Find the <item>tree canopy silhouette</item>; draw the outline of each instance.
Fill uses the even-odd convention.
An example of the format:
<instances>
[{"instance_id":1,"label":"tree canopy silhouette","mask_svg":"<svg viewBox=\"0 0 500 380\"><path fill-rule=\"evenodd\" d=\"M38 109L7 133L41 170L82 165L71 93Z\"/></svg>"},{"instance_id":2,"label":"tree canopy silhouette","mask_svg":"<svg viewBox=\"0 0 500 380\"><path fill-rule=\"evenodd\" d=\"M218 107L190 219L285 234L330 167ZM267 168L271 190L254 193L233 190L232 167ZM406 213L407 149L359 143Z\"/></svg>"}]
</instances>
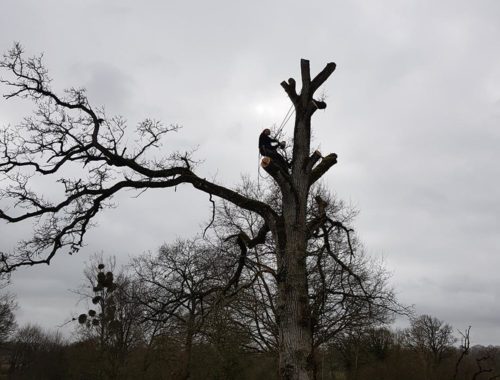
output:
<instances>
[{"instance_id":1,"label":"tree canopy silhouette","mask_svg":"<svg viewBox=\"0 0 500 380\"><path fill-rule=\"evenodd\" d=\"M326 232L332 225L349 233L342 223L328 218L323 199L316 199L318 206L314 217L310 218L307 211L311 187L338 161L334 152L323 157L318 151L311 152L311 118L317 110L326 108L326 102L314 98L315 93L335 70L336 64L328 63L316 76L311 77L309 60L301 59L301 91L297 91L295 79L291 78L280 83L293 104L295 111L295 121L290 166L284 166L272 158L265 168L279 189L279 203L277 207L204 178L196 173L196 165L191 153L175 151L157 158L154 153L167 134L178 129L177 125L165 125L156 120L146 119L139 123L135 131L138 144L129 146L127 123L123 118L107 116L103 109L93 105L82 88L70 88L60 94L52 90L50 78L41 57L26 58L20 45L16 44L0 61L0 69L7 74L0 80L7 91L5 99L20 98L31 100L35 107L34 114L15 126L2 129L0 140L0 172L7 181L0 194L1 198L16 202L14 211L0 210L0 219L13 223L31 220L34 224L32 237L21 241L13 252L3 252L0 257L0 272L8 273L21 266L50 263L58 251L76 252L81 248L86 234L98 212L107 207L115 194L126 189L172 188L186 183L211 196L216 196L260 217L259 233L251 237L242 231L234 237L242 252L242 266L246 250L264 242L269 233L273 237L277 267L277 287L276 316L279 332L280 374L283 379L308 379L313 377L312 323L308 293L306 256L308 241L326 225ZM53 178L61 191L59 198L54 194L38 194L30 185L39 176ZM233 284L238 285L238 278L232 277Z\"/></svg>"}]
</instances>

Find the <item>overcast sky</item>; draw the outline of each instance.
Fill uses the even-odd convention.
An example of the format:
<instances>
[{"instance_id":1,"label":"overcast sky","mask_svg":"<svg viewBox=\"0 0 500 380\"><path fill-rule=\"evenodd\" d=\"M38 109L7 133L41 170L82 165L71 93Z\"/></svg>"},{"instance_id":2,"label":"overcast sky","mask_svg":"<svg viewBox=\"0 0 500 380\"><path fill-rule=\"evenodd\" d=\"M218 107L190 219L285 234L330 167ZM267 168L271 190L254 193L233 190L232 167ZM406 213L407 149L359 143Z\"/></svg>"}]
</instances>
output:
<instances>
[{"instance_id":1,"label":"overcast sky","mask_svg":"<svg viewBox=\"0 0 500 380\"><path fill-rule=\"evenodd\" d=\"M55 89L84 85L94 106L105 105L108 115L123 114L133 127L145 116L183 125L183 130L165 143L165 150L199 146L197 157L204 160L197 173L235 188L243 173L257 179L257 138L262 128L281 122L290 104L279 83L290 77L299 78L299 58L309 58L313 75L333 60L338 68L323 87L329 107L313 116L314 143L324 153L337 152L339 159L324 181L338 196L361 210L355 225L370 256L382 257L393 276L391 281L403 303L414 304L417 314L427 313L444 320L461 330L472 324L472 343L500 344L500 148L500 2L496 0L334 1L211 1L45 0L2 0L0 11L0 51L5 52L18 40L30 55L43 52ZM179 190L150 191L137 200L125 193L116 198L119 208L102 212L97 219L100 224L86 235L87 246L74 257L58 256L50 267L27 268L16 272L10 290L18 295L20 324L31 321L53 329L84 309L72 292L83 280L83 264L95 251L117 256L119 263L178 237L194 236L211 211L207 197L186 186ZM30 108L0 99L0 124L15 123ZM0 250L9 251L25 229L0 223ZM285 131L291 133L292 122Z\"/></svg>"}]
</instances>

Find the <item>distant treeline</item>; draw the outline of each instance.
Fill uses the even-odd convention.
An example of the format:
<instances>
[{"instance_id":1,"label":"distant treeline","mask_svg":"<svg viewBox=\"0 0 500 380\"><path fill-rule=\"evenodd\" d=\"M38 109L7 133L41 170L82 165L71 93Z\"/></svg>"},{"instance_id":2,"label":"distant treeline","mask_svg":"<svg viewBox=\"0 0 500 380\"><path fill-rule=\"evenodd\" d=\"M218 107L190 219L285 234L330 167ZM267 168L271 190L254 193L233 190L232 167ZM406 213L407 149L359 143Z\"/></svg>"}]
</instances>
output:
<instances>
[{"instance_id":1,"label":"distant treeline","mask_svg":"<svg viewBox=\"0 0 500 380\"><path fill-rule=\"evenodd\" d=\"M0 355L2 379L79 380L96 379L185 379L185 345L183 333L174 331L159 333L151 342L139 341L124 352L118 347L101 347L97 338L89 338L70 343L64 341L59 335L43 331L40 327L30 325L19 329L11 341L3 344ZM416 380L433 379L482 380L499 378L500 347L473 346L460 361L464 347L449 346L442 347L442 354L437 354L438 342L431 342L429 347L417 347L412 339L410 330L396 332L385 328L357 331L343 337L316 351L316 378L323 380L372 380L376 379L393 380ZM260 352L250 351L244 347L248 339L241 331L231 330L230 326L215 323L208 326L206 333L192 345L189 379L277 379L277 356L272 352Z\"/></svg>"}]
</instances>

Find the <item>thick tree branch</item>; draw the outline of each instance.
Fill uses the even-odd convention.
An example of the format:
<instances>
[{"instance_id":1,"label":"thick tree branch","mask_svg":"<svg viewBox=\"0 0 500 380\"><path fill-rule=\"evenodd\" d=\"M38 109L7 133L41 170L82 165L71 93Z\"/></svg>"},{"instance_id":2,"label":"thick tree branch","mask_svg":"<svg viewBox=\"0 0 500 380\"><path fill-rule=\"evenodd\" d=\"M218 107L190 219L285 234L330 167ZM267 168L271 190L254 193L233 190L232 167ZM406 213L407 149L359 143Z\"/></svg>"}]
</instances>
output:
<instances>
[{"instance_id":1,"label":"thick tree branch","mask_svg":"<svg viewBox=\"0 0 500 380\"><path fill-rule=\"evenodd\" d=\"M120 190L127 189L165 188L177 186L183 183L190 183L195 187L209 194L213 194L229 201L240 207L257 213L267 220L273 219L277 214L266 204L243 196L236 192L198 177L188 171L184 174L171 179L160 181L145 180L141 181L125 180L119 182L108 188L92 189L85 188L71 195L59 204L52 206L39 205L37 210L17 216L7 215L4 211L0 211L0 218L10 222L17 222L50 214L55 223L48 226L50 229L42 228L44 238L35 234L34 240L23 243L24 248L20 251L21 256L12 263L4 253L0 260L2 264L0 272L9 272L20 266L40 264L44 263L49 264L57 251L65 246L70 246L72 251L77 251L82 244L88 225L99 209L103 207L103 202L109 199ZM33 259L32 251L39 255L49 246L51 247L47 255L39 259ZM67 216L57 219L58 212L65 212ZM79 208L66 210L67 206L72 208L75 201ZM62 222L62 226L58 226L57 221Z\"/></svg>"},{"instance_id":2,"label":"thick tree branch","mask_svg":"<svg viewBox=\"0 0 500 380\"><path fill-rule=\"evenodd\" d=\"M315 93L315 92L330 76L334 71L336 67L336 63L331 62L326 65L326 67L312 80L311 85L311 95Z\"/></svg>"},{"instance_id":3,"label":"thick tree branch","mask_svg":"<svg viewBox=\"0 0 500 380\"><path fill-rule=\"evenodd\" d=\"M189 175L178 176L180 183L191 183L196 188L209 194L213 194L234 204L242 208L256 213L263 217L266 222L269 223L274 220L277 216L276 212L268 205L260 201L242 195L237 192L211 182L194 175L194 173L190 173Z\"/></svg>"},{"instance_id":4,"label":"thick tree branch","mask_svg":"<svg viewBox=\"0 0 500 380\"><path fill-rule=\"evenodd\" d=\"M323 176L331 167L337 163L337 156L335 153L331 153L322 159L320 163L314 168L312 170L309 179L309 187L313 184Z\"/></svg>"},{"instance_id":5,"label":"thick tree branch","mask_svg":"<svg viewBox=\"0 0 500 380\"><path fill-rule=\"evenodd\" d=\"M0 218L11 223L32 219L40 226L30 240L22 242L16 256L2 255L0 271L10 271L19 266L50 262L55 253L63 247L68 246L75 252L81 246L84 235L94 216L119 190L126 189L167 188L187 183L208 194L220 197L242 208L259 214L269 225L273 225L277 216L274 210L264 203L194 175L189 154L174 153L169 157L158 162L142 159L150 149L159 147L161 137L168 132L178 130L177 125L164 127L159 123L148 119L138 125L137 132L142 145L129 155L123 141L125 122L120 118L105 120L104 116L92 109L83 90L69 89L67 100L50 91L48 78L40 58L23 59L21 47L17 45L0 62L0 67L10 70L13 80L2 79L1 82L14 89L7 97L23 97L32 99L38 108L33 119L27 119L14 130L4 131L0 138L1 159L0 170L12 184L0 193L0 197L16 200L18 209L25 211L17 216L0 209ZM65 191L64 199L53 204L32 192L27 185L33 173L22 174L22 169L34 169L35 175L48 176L63 173L69 164L79 164L84 172L78 180L60 179ZM284 184L286 174L280 173Z\"/></svg>"},{"instance_id":6,"label":"thick tree branch","mask_svg":"<svg viewBox=\"0 0 500 380\"><path fill-rule=\"evenodd\" d=\"M298 205L298 195L297 190L293 182L288 169L279 163L278 160L275 160L271 157L265 157L262 161L261 165L264 170L273 178L280 188L282 194L286 195L290 195L295 201Z\"/></svg>"}]
</instances>

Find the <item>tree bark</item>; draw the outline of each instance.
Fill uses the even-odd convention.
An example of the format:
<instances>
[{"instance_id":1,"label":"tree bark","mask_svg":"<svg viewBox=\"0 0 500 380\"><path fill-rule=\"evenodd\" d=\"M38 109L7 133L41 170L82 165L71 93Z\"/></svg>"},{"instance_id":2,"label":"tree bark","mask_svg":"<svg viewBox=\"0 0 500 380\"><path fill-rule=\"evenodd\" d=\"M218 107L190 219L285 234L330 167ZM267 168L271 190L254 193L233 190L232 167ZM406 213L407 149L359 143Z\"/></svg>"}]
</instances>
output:
<instances>
[{"instance_id":1,"label":"tree bark","mask_svg":"<svg viewBox=\"0 0 500 380\"><path fill-rule=\"evenodd\" d=\"M279 333L279 370L281 379L312 379L313 362L312 353L312 334L308 298L307 280L303 239L301 237L301 230L292 231L288 230L286 246L284 257L280 260L278 282L278 308L277 306Z\"/></svg>"},{"instance_id":2,"label":"tree bark","mask_svg":"<svg viewBox=\"0 0 500 380\"><path fill-rule=\"evenodd\" d=\"M311 117L319 107L313 98L314 92L331 74L335 68L335 64L329 63L323 71L311 80L308 60L301 60L302 90L299 96L295 91L295 80L291 79L281 84L289 96L295 107L296 115L294 130L294 140L291 173L273 170L272 165L265 168L280 186L282 193L282 214L273 235L275 236L278 267L277 281L278 285L277 322L279 329L279 368L280 378L284 380L309 380L314 378L314 354L307 277L306 254L308 235L306 219L307 202L310 186L324 174L336 161L336 155L329 155L325 163L314 166L319 160L318 154L310 153L311 127ZM326 107L325 102L321 102L321 109Z\"/></svg>"}]
</instances>

